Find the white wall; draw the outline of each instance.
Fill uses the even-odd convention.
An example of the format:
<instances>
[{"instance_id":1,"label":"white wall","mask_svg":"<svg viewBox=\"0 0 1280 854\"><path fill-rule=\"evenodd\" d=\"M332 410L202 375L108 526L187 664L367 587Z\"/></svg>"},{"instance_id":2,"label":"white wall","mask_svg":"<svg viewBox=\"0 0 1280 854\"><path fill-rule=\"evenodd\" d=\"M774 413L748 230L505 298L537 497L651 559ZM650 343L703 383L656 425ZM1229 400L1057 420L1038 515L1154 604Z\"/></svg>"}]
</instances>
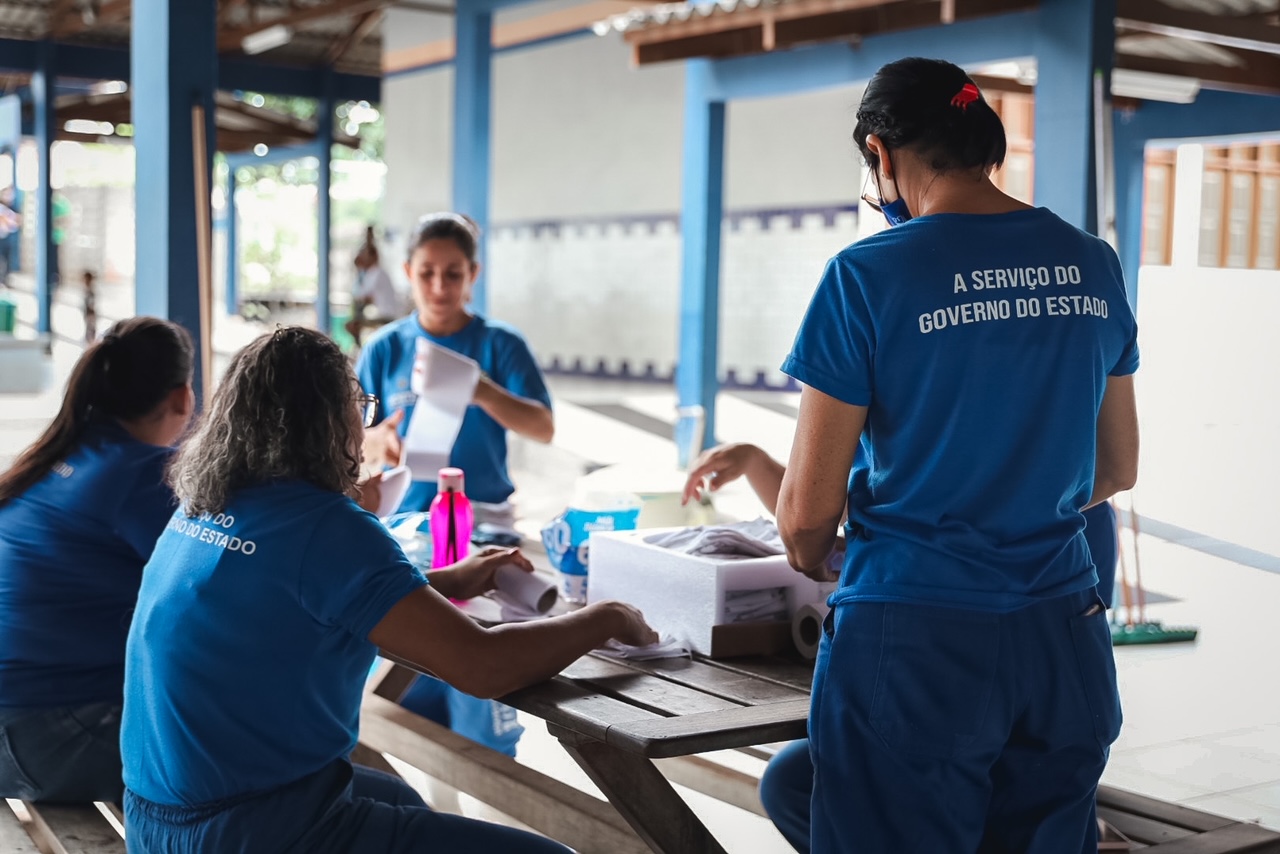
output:
<instances>
[{"instance_id":1,"label":"white wall","mask_svg":"<svg viewBox=\"0 0 1280 854\"><path fill-rule=\"evenodd\" d=\"M614 370L625 358L634 370L650 364L664 373L674 364L680 260L678 229L684 68L680 62L632 69L629 48L618 36L587 36L499 54L494 65L493 159L489 281L492 313L523 328L544 363L604 360ZM825 260L857 236L852 215L834 216L829 208L853 205L861 187L855 149L850 139L860 89L851 87L785 98L732 103L727 111L726 211L815 211L806 216L749 217L724 231L722 371L776 373ZM387 140L388 187L384 210L396 258L406 230L422 212L447 207L450 197L452 69L443 67L389 79L384 85ZM437 18L391 9L383 31L394 34L389 50L413 44L411 37L440 37ZM519 228L547 222L555 228Z\"/></svg>"}]
</instances>

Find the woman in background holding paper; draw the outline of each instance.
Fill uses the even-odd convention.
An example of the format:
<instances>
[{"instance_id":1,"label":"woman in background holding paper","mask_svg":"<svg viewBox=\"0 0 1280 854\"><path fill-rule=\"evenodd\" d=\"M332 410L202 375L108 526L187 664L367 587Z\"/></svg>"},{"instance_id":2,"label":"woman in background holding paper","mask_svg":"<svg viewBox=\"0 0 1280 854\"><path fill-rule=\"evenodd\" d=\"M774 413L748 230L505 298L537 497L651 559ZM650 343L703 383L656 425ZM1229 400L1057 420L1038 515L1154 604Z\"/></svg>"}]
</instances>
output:
<instances>
[{"instance_id":1,"label":"woman in background holding paper","mask_svg":"<svg viewBox=\"0 0 1280 854\"><path fill-rule=\"evenodd\" d=\"M417 312L382 328L363 349L355 370L365 391L381 399L376 425L365 432L365 462L390 466L407 465L413 476L399 511L426 511L437 493L436 474L444 465L462 468L477 522L491 521L509 526L513 520L508 500L515 488L507 467L507 431L548 443L555 432L550 396L538 365L525 340L514 328L468 310L472 287L480 270L477 259L478 229L471 220L453 212L423 216L411 235L405 266ZM523 728L510 708L457 691L441 681L420 676L403 698L404 707L512 757Z\"/></svg>"},{"instance_id":2,"label":"woman in background holding paper","mask_svg":"<svg viewBox=\"0 0 1280 854\"><path fill-rule=\"evenodd\" d=\"M465 471L468 498L483 505L504 505L515 490L507 466L507 431L545 443L555 434L550 395L533 354L518 330L468 310L472 288L480 269L477 260L478 230L472 221L455 213L437 213L421 218L411 237L404 269L411 286L416 313L381 329L363 349L355 370L363 388L381 400L377 424L366 432L366 462L390 466L406 463L412 468L413 483L398 509L402 511L426 510L435 496L437 469L448 465ZM431 420L413 417L421 404L430 406ZM486 521L484 506L477 509L478 521Z\"/></svg>"}]
</instances>

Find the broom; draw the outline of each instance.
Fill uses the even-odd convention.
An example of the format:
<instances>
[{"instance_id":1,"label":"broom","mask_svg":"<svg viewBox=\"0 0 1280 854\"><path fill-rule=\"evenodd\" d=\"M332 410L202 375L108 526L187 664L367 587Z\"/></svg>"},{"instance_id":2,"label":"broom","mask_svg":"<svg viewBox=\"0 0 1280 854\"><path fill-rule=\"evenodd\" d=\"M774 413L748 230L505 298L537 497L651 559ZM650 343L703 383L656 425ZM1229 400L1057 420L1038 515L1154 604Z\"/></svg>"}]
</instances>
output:
<instances>
[{"instance_id":1,"label":"broom","mask_svg":"<svg viewBox=\"0 0 1280 854\"><path fill-rule=\"evenodd\" d=\"M1165 627L1160 622L1147 620L1145 612L1146 599L1141 577L1139 543L1140 525L1136 507L1131 498L1130 503L1129 522L1132 533L1134 568L1134 589L1131 595L1124 551L1120 538L1120 526L1117 526L1117 551L1119 558L1122 592L1125 610L1125 622L1112 622L1112 645L1128 645L1151 644L1195 641L1199 629L1192 627ZM1134 619L1134 596L1137 600L1137 620Z\"/></svg>"}]
</instances>

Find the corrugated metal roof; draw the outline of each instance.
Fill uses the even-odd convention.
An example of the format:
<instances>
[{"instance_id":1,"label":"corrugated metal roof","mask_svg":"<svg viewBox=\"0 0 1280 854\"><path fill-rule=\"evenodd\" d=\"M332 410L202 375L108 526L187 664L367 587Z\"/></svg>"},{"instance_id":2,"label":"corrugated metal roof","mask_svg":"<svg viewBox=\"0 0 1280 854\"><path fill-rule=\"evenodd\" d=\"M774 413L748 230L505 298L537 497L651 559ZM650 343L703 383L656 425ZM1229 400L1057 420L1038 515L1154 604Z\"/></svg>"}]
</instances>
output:
<instances>
[{"instance_id":1,"label":"corrugated metal roof","mask_svg":"<svg viewBox=\"0 0 1280 854\"><path fill-rule=\"evenodd\" d=\"M593 28L598 35L604 35L610 32L625 32L683 22L696 18L706 18L732 15L737 12L762 8L792 5L804 0L714 0L714 2L669 2L634 8L625 13L612 16L595 24Z\"/></svg>"}]
</instances>

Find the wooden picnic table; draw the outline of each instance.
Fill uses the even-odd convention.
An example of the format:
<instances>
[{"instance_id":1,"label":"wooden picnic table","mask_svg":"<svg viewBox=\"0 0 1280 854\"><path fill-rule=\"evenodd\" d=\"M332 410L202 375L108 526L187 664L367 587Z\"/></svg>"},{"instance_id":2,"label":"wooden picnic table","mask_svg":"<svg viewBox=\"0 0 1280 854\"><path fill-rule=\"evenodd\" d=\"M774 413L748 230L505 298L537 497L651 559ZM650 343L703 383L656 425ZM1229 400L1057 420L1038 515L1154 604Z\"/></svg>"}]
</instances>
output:
<instances>
[{"instance_id":1,"label":"wooden picnic table","mask_svg":"<svg viewBox=\"0 0 1280 854\"><path fill-rule=\"evenodd\" d=\"M503 702L546 721L551 732L652 850L666 854L724 851L652 760L805 738L812 667L798 657L756 657L717 662L703 658L620 661L589 654L555 678L504 697Z\"/></svg>"},{"instance_id":2,"label":"wooden picnic table","mask_svg":"<svg viewBox=\"0 0 1280 854\"><path fill-rule=\"evenodd\" d=\"M541 719L646 845L659 854L722 854L726 851L672 786L671 779L690 778L689 786L760 814L754 779L704 760L699 767L671 765L679 757L698 762L697 754L730 749L745 749L806 737L813 664L796 654L712 660L703 656L637 661L588 654L554 678L503 697L502 702ZM1098 795L1099 814L1128 846L1100 845L1100 850L1142 850L1160 854L1280 854L1280 832L1102 785ZM461 607L482 623L499 622L497 605L483 597ZM539 573L552 571L538 545L525 549ZM396 696L407 684L402 676L387 696Z\"/></svg>"}]
</instances>

